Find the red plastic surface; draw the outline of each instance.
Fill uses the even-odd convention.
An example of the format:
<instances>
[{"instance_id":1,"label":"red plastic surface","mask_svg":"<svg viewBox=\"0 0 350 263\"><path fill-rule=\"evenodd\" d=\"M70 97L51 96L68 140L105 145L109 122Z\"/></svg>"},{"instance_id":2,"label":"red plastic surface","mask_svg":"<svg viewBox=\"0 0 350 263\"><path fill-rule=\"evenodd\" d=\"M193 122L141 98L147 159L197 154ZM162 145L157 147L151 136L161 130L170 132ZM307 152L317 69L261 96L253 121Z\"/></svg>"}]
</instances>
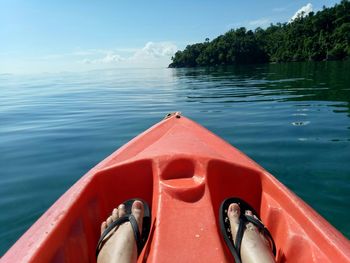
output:
<instances>
[{"instance_id":1,"label":"red plastic surface","mask_svg":"<svg viewBox=\"0 0 350 263\"><path fill-rule=\"evenodd\" d=\"M220 203L227 197L238 196L253 205L272 234L277 246L279 262L350 262L350 242L324 219L265 170L239 151L196 123L184 117L175 115L157 124L122 147L91 170L67 191L14 245L0 261L8 262L95 262L95 248L99 235L100 224L111 213L112 209L124 200L135 197L143 198L150 204L152 211L152 226L150 236L138 262L234 262L220 234L218 223L218 212Z\"/></svg>"}]
</instances>

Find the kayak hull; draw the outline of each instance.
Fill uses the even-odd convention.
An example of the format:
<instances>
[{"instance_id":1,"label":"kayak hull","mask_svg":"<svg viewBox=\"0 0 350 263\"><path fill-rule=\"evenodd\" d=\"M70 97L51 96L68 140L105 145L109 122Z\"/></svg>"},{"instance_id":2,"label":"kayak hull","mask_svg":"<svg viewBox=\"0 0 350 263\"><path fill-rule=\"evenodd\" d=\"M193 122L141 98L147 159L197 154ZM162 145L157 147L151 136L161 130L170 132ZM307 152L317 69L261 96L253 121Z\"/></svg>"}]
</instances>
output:
<instances>
[{"instance_id":1,"label":"kayak hull","mask_svg":"<svg viewBox=\"0 0 350 263\"><path fill-rule=\"evenodd\" d=\"M242 198L254 207L273 236L277 247L277 258L282 262L350 262L350 242L323 218L264 169L238 150L198 124L176 113L152 127L122 147L91 170L76 183L51 207L42 216L13 246L2 258L2 262L95 262L95 247L99 237L100 225L117 205L130 198L142 198L150 205L152 212L152 222L150 236L139 258L139 262L230 262L234 261L221 236L218 220L219 206L224 199L234 196Z\"/></svg>"}]
</instances>

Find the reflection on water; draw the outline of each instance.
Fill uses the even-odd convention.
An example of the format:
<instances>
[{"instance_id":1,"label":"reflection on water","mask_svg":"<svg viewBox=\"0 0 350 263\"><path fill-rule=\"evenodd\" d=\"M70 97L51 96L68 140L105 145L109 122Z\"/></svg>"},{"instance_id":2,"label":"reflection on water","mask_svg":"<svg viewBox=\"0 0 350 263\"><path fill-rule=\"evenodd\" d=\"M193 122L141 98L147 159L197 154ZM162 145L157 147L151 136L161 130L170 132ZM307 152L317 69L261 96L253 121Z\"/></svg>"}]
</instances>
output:
<instances>
[{"instance_id":1,"label":"reflection on water","mask_svg":"<svg viewBox=\"0 0 350 263\"><path fill-rule=\"evenodd\" d=\"M222 98L224 102L228 102L255 101L259 100L267 101L271 100L286 101L344 101L349 108L350 94L350 87L348 86L350 81L349 66L349 62L331 62L326 63L304 63L274 64L255 66L243 66L215 68L201 69L182 69L174 70L174 75L180 82L189 84L192 91L206 91L203 93L190 95L189 98L201 100L204 99L215 99ZM209 84L203 87L203 83Z\"/></svg>"},{"instance_id":2,"label":"reflection on water","mask_svg":"<svg viewBox=\"0 0 350 263\"><path fill-rule=\"evenodd\" d=\"M249 155L305 200L343 233L350 238L350 215L347 211L350 200L350 87L350 62L327 62L321 63L298 63L200 69L172 69L114 70L72 74L68 73L53 75L22 76L0 75L0 167L0 209L7 212L0 215L1 254L65 191L89 169L117 148L159 120L168 112L179 111L205 126Z\"/></svg>"}]
</instances>

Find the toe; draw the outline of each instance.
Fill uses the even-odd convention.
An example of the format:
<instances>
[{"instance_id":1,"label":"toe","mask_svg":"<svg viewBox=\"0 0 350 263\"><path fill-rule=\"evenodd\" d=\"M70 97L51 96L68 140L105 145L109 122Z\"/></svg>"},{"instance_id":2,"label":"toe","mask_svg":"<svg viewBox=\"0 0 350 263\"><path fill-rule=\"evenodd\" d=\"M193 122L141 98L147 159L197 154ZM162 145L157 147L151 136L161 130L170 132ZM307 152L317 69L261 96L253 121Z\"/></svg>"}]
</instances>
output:
<instances>
[{"instance_id":1,"label":"toe","mask_svg":"<svg viewBox=\"0 0 350 263\"><path fill-rule=\"evenodd\" d=\"M107 224L105 220L103 223L102 221L101 228L101 236L102 234L105 230L107 228Z\"/></svg>"},{"instance_id":2,"label":"toe","mask_svg":"<svg viewBox=\"0 0 350 263\"><path fill-rule=\"evenodd\" d=\"M257 227L252 223L250 222L246 224L247 231L248 230L253 231L257 231Z\"/></svg>"},{"instance_id":3,"label":"toe","mask_svg":"<svg viewBox=\"0 0 350 263\"><path fill-rule=\"evenodd\" d=\"M246 210L245 213L245 215L252 216L253 216L253 215L252 211L248 210Z\"/></svg>"},{"instance_id":4,"label":"toe","mask_svg":"<svg viewBox=\"0 0 350 263\"><path fill-rule=\"evenodd\" d=\"M142 228L142 224L144 213L144 207L142 202L137 200L133 203L131 211L135 218L139 226L140 231Z\"/></svg>"},{"instance_id":5,"label":"toe","mask_svg":"<svg viewBox=\"0 0 350 263\"><path fill-rule=\"evenodd\" d=\"M113 216L109 216L106 221L107 227L113 222L112 217Z\"/></svg>"},{"instance_id":6,"label":"toe","mask_svg":"<svg viewBox=\"0 0 350 263\"><path fill-rule=\"evenodd\" d=\"M257 229L256 225L250 222L246 224L246 228L249 230L253 231L257 231ZM250 216L254 218L257 218L252 212L251 210L246 210L245 213L245 215Z\"/></svg>"},{"instance_id":7,"label":"toe","mask_svg":"<svg viewBox=\"0 0 350 263\"><path fill-rule=\"evenodd\" d=\"M238 204L237 203L233 203L229 206L228 211L228 216L231 222L237 223L238 225L239 221L240 213L240 208Z\"/></svg>"},{"instance_id":8,"label":"toe","mask_svg":"<svg viewBox=\"0 0 350 263\"><path fill-rule=\"evenodd\" d=\"M240 217L241 213L239 205L237 203L233 203L229 206L227 214L230 222L230 229L228 229L228 232L231 232L231 236L234 241L236 239L236 235L239 227Z\"/></svg>"},{"instance_id":9,"label":"toe","mask_svg":"<svg viewBox=\"0 0 350 263\"><path fill-rule=\"evenodd\" d=\"M123 217L126 213L126 209L124 204L120 204L118 208L118 215L119 217Z\"/></svg>"},{"instance_id":10,"label":"toe","mask_svg":"<svg viewBox=\"0 0 350 263\"><path fill-rule=\"evenodd\" d=\"M114 210L113 208L112 217L113 222L119 218L118 213L118 209L115 208Z\"/></svg>"}]
</instances>

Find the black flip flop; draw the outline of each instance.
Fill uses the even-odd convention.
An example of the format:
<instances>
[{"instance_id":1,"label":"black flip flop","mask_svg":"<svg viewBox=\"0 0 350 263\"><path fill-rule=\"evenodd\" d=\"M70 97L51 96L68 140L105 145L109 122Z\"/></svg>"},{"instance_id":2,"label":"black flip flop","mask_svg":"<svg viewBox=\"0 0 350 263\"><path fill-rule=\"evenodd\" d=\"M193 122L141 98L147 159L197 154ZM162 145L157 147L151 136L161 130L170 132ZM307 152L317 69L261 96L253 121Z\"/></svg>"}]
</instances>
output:
<instances>
[{"instance_id":1,"label":"black flip flop","mask_svg":"<svg viewBox=\"0 0 350 263\"><path fill-rule=\"evenodd\" d=\"M245 225L249 222L253 223L265 236L269 238L272 246L272 252L276 257L276 246L271 234L261 221L260 218L254 208L242 199L235 197L224 200L220 206L219 215L219 222L221 231L225 241L231 252L234 257L236 263L241 263L241 257L240 253L241 249L241 244L245 229ZM240 214L238 231L237 232L235 241L233 241L230 224L227 213L229 206L233 203L237 203L240 207L241 214ZM259 220L252 216L245 215L245 210L250 210Z\"/></svg>"},{"instance_id":2,"label":"black flip flop","mask_svg":"<svg viewBox=\"0 0 350 263\"><path fill-rule=\"evenodd\" d=\"M133 230L135 239L137 246L138 256L140 254L148 238L150 230L151 220L151 216L149 207L147 203L143 200L139 198L131 199L124 202L125 207L126 211L126 215L119 218L108 226L101 236L98 242L96 249L96 259L100 251L104 244L108 240L104 240L107 235L116 227L128 221L130 222ZM144 214L142 228L142 235L141 237L139 229L135 218L131 212L132 205L136 200L141 201L144 207Z\"/></svg>"}]
</instances>

